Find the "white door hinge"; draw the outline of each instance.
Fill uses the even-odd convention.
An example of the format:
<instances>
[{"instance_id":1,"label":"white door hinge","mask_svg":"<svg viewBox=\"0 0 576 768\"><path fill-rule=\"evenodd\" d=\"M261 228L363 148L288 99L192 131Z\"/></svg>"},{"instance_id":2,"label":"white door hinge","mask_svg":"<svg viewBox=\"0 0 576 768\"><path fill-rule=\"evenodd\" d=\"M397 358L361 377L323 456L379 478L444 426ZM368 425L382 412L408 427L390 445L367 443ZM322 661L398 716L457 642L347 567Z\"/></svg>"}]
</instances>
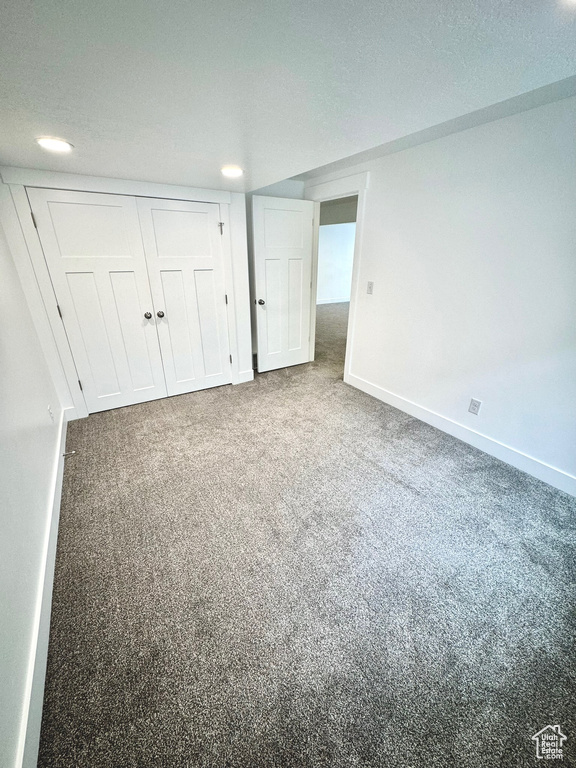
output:
<instances>
[{"instance_id":1,"label":"white door hinge","mask_svg":"<svg viewBox=\"0 0 576 768\"><path fill-rule=\"evenodd\" d=\"M220 234L223 235L223 232L224 222L220 221L219 223L218 221L218 225L220 229Z\"/></svg>"},{"instance_id":2,"label":"white door hinge","mask_svg":"<svg viewBox=\"0 0 576 768\"><path fill-rule=\"evenodd\" d=\"M58 304L57 306L57 310L61 320L63 317L61 309Z\"/></svg>"},{"instance_id":3,"label":"white door hinge","mask_svg":"<svg viewBox=\"0 0 576 768\"><path fill-rule=\"evenodd\" d=\"M37 229L38 229L37 224L34 213L31 210L31 216L33 223L34 227Z\"/></svg>"}]
</instances>

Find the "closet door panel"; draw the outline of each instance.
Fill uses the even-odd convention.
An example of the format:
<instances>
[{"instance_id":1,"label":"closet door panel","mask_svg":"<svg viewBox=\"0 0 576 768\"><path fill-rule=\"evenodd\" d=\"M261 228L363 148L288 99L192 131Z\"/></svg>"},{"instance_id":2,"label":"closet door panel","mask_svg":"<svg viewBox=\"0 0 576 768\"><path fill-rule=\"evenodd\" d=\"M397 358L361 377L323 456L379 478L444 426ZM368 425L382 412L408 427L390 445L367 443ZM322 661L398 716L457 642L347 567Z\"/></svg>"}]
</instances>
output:
<instances>
[{"instance_id":1,"label":"closet door panel","mask_svg":"<svg viewBox=\"0 0 576 768\"><path fill-rule=\"evenodd\" d=\"M202 348L205 376L217 376L223 373L223 364L220 339L218 333L218 304L213 272L208 270L195 270L195 289Z\"/></svg>"},{"instance_id":2,"label":"closet door panel","mask_svg":"<svg viewBox=\"0 0 576 768\"><path fill-rule=\"evenodd\" d=\"M134 272L110 272L110 279L125 353L130 369L132 385L138 391L154 388L154 375L151 362L158 344L156 335L145 332L149 326L148 321L140 313L141 304Z\"/></svg>"},{"instance_id":3,"label":"closet door panel","mask_svg":"<svg viewBox=\"0 0 576 768\"><path fill-rule=\"evenodd\" d=\"M141 236L135 198L125 196L43 189L27 189L46 261L89 412L100 411L166 396L166 387ZM149 320L143 316L147 311L153 315Z\"/></svg>"},{"instance_id":4,"label":"closet door panel","mask_svg":"<svg viewBox=\"0 0 576 768\"><path fill-rule=\"evenodd\" d=\"M100 298L102 291L97 288L95 274L87 272L67 272L66 277L70 295L71 296L85 357L92 376L97 397L104 398L120 394L121 388L111 349L112 349L105 320ZM84 368L80 348L74 358L78 369ZM83 371L86 387L88 378ZM76 335L72 330L71 334L75 339ZM64 314L69 317L65 308Z\"/></svg>"},{"instance_id":5,"label":"closet door panel","mask_svg":"<svg viewBox=\"0 0 576 768\"><path fill-rule=\"evenodd\" d=\"M156 312L163 312L158 328L169 394L179 394L231 382L223 260L219 222L219 209L217 204L138 198L138 205L144 246Z\"/></svg>"},{"instance_id":6,"label":"closet door panel","mask_svg":"<svg viewBox=\"0 0 576 768\"><path fill-rule=\"evenodd\" d=\"M198 346L198 334L194 332L194 318L189 315L190 304L186 295L184 276L180 270L160 270L160 276L163 300L162 305L170 322L166 321L162 329L162 333L169 336L169 353L166 357L165 365L172 367L172 380L179 384L196 381L197 375L196 371L201 369L201 359L195 352Z\"/></svg>"}]
</instances>

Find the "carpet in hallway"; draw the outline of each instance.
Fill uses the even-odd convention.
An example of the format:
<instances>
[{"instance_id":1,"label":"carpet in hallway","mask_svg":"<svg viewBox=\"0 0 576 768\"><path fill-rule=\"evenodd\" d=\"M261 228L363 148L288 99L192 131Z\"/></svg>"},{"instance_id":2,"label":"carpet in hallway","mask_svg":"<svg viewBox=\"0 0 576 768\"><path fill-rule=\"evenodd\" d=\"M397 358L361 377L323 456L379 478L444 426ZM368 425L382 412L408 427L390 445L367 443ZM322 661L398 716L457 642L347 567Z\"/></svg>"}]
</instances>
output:
<instances>
[{"instance_id":1,"label":"carpet in hallway","mask_svg":"<svg viewBox=\"0 0 576 768\"><path fill-rule=\"evenodd\" d=\"M39 766L43 768L289 768L393 766L397 768L524 766L535 764L534 734L544 726L559 724L567 736L565 766L576 752L573 637L575 500L489 456L342 383L347 305L319 306L316 362L259 376L251 383L208 390L90 416L69 426L67 449L78 453L66 463Z\"/></svg>"}]
</instances>

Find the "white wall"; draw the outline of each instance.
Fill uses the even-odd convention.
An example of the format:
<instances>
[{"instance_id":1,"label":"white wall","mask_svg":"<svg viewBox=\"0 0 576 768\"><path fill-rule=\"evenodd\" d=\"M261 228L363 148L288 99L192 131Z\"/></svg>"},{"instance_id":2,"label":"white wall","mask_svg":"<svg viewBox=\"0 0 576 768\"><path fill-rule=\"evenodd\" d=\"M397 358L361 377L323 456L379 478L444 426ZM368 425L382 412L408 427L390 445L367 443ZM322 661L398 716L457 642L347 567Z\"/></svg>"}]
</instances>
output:
<instances>
[{"instance_id":1,"label":"white wall","mask_svg":"<svg viewBox=\"0 0 576 768\"><path fill-rule=\"evenodd\" d=\"M303 199L305 185L303 181L290 179L286 179L273 184L253 191L248 194L252 195L298 199Z\"/></svg>"},{"instance_id":2,"label":"white wall","mask_svg":"<svg viewBox=\"0 0 576 768\"><path fill-rule=\"evenodd\" d=\"M0 672L0 766L14 768L21 763L34 661L48 534L58 467L62 413L4 236L0 229L0 304L2 311L0 328ZM53 408L54 423L48 413L48 404Z\"/></svg>"},{"instance_id":3,"label":"white wall","mask_svg":"<svg viewBox=\"0 0 576 768\"><path fill-rule=\"evenodd\" d=\"M345 302L350 300L355 235L356 223L342 223L343 224L320 225L319 230L318 257L317 304Z\"/></svg>"},{"instance_id":4,"label":"white wall","mask_svg":"<svg viewBox=\"0 0 576 768\"><path fill-rule=\"evenodd\" d=\"M362 243L352 331L349 338L348 381L574 493L576 492L576 98L571 98L486 124L338 173L341 177L369 169L370 181L361 228ZM466 412L471 396L484 401L479 417ZM374 295L366 295L366 281L374 281ZM314 185L336 177L314 178Z\"/></svg>"}]
</instances>

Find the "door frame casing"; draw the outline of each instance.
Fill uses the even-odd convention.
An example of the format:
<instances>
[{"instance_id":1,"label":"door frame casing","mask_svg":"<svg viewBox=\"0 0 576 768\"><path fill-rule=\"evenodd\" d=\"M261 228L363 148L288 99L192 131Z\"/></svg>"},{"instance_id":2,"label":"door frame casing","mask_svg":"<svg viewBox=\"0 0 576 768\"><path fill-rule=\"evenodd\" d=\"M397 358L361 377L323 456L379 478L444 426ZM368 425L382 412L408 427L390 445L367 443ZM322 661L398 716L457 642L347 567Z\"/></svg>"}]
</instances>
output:
<instances>
[{"instance_id":1,"label":"door frame casing","mask_svg":"<svg viewBox=\"0 0 576 768\"><path fill-rule=\"evenodd\" d=\"M68 421L88 416L88 408L77 382L78 376L64 327L57 310L57 303L38 235L33 223L30 207L25 187L19 184L10 186L2 185L4 202L1 207L2 221L11 253L17 269L31 316L39 337L49 371L52 377L57 394Z\"/></svg>"},{"instance_id":2,"label":"door frame casing","mask_svg":"<svg viewBox=\"0 0 576 768\"><path fill-rule=\"evenodd\" d=\"M318 206L318 212L314 219L314 247L312 257L312 277L313 283L310 310L311 314L310 359L314 360L316 317L316 303L318 264L318 248L320 208L321 203L330 200L358 195L358 201L352 275L350 307L347 331L347 339L343 381L347 382L350 374L352 361L352 344L348 343L354 334L359 285L359 269L364 223L364 217L367 192L369 187L370 175L368 171L315 184L313 179L307 182L304 191L304 199L313 200Z\"/></svg>"},{"instance_id":3,"label":"door frame casing","mask_svg":"<svg viewBox=\"0 0 576 768\"><path fill-rule=\"evenodd\" d=\"M224 224L222 242L226 289L228 297L227 322L232 360L232 384L248 381L254 377L251 356L245 352L252 345L242 337L251 335L247 266L246 229L244 194L218 190L208 190L145 182L102 178L30 169L0 167L0 219L12 257L15 263L26 299L60 402L66 413L66 420L88 417L88 410L78 383L78 376L63 324L57 310L57 302L37 231L33 222L25 187L33 187L180 200L219 203L220 219Z\"/></svg>"}]
</instances>

